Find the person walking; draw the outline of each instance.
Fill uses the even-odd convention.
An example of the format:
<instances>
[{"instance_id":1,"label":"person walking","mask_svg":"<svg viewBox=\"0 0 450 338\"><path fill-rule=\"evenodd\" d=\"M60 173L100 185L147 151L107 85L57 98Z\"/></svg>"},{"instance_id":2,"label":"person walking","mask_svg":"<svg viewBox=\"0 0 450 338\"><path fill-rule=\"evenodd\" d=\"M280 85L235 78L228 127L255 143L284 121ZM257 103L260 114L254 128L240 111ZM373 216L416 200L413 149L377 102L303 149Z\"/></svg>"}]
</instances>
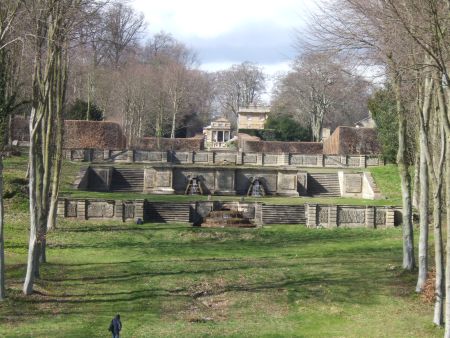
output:
<instances>
[{"instance_id":1,"label":"person walking","mask_svg":"<svg viewBox=\"0 0 450 338\"><path fill-rule=\"evenodd\" d=\"M113 332L112 333L112 338L120 338L120 332L122 328L122 324L120 320L120 314L117 314L112 320L109 327L109 331Z\"/></svg>"}]
</instances>

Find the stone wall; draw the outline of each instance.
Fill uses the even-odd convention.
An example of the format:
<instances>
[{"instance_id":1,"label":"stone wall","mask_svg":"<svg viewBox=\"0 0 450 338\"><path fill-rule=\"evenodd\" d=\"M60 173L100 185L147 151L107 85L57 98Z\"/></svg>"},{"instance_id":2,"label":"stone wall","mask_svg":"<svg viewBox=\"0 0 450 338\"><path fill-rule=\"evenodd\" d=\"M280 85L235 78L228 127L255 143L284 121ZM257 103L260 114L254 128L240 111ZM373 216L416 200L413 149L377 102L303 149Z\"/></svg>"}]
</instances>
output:
<instances>
[{"instance_id":1,"label":"stone wall","mask_svg":"<svg viewBox=\"0 0 450 338\"><path fill-rule=\"evenodd\" d=\"M357 206L335 205L307 204L305 206L306 221L307 226L311 228L322 227L328 228L341 227L356 227L379 228L385 228L400 225L398 221L400 219L399 214L401 215L400 208L393 207L371 206Z\"/></svg>"},{"instance_id":2,"label":"stone wall","mask_svg":"<svg viewBox=\"0 0 450 338\"><path fill-rule=\"evenodd\" d=\"M370 172L358 173L346 173L342 171L338 171L339 183L340 187L341 197L363 198L366 199L380 199L382 196Z\"/></svg>"},{"instance_id":3,"label":"stone wall","mask_svg":"<svg viewBox=\"0 0 450 338\"><path fill-rule=\"evenodd\" d=\"M142 184L139 188L142 192L152 194L185 194L188 183L191 178L197 177L203 195L247 195L252 179L257 177L264 188L266 195L291 196L289 197L307 196L312 193L309 188L314 190L314 186L308 187L308 172L292 168L262 168L217 166L213 167L180 165L174 166L157 164L140 169L126 169L126 176L133 170L132 180L141 179ZM372 199L382 198L369 172L349 173L339 171L335 180L339 179L337 196ZM117 184L117 181L112 182L114 170L122 178L121 168L92 166L81 170L73 186L78 190L99 191L110 191L113 184ZM330 186L330 178L328 174L314 178L322 188L322 193L330 193L326 188ZM134 182L121 182L123 184Z\"/></svg>"},{"instance_id":4,"label":"stone wall","mask_svg":"<svg viewBox=\"0 0 450 338\"><path fill-rule=\"evenodd\" d=\"M81 161L97 163L160 163L183 164L218 165L235 165L254 166L275 167L284 166L288 167L345 168L362 168L383 165L384 163L380 160L378 156L364 155L310 155L287 153L271 154L273 153L257 153L230 151L158 151L136 150L110 150L88 149L66 149L63 154L65 159L73 161Z\"/></svg>"},{"instance_id":5,"label":"stone wall","mask_svg":"<svg viewBox=\"0 0 450 338\"><path fill-rule=\"evenodd\" d=\"M400 208L384 206L358 206L338 205L304 204L304 218L299 214L299 219L306 220L305 225L310 228L360 227L373 228L386 228L400 225L401 215ZM80 199L60 198L58 202L58 217L81 220L114 220L129 221L144 220L145 208L152 203L144 200L126 201L94 199ZM189 218L189 223L198 225L212 210L228 209L243 212L244 217L248 218L257 225L265 225L264 220L271 219L270 224L274 224L273 219L280 218L280 224L288 211L293 205L277 205L272 207L267 204L255 202L237 202L201 201L190 203L191 212ZM160 207L164 207L164 203L159 202ZM174 203L166 202L168 207Z\"/></svg>"},{"instance_id":6,"label":"stone wall","mask_svg":"<svg viewBox=\"0 0 450 338\"><path fill-rule=\"evenodd\" d=\"M143 212L144 200L137 200L129 201L97 199L84 199L60 198L58 201L58 206L57 213L58 217L69 218L80 220L108 220L135 221L139 219L143 220L144 215Z\"/></svg>"}]
</instances>

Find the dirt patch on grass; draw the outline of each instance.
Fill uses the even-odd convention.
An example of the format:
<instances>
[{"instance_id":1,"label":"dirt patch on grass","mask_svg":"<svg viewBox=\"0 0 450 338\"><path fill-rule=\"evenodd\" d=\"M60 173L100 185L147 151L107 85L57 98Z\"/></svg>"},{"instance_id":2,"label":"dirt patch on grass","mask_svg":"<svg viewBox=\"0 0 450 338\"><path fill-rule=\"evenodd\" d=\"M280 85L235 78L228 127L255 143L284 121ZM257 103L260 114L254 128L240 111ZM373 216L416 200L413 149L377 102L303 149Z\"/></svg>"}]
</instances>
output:
<instances>
[{"instance_id":1,"label":"dirt patch on grass","mask_svg":"<svg viewBox=\"0 0 450 338\"><path fill-rule=\"evenodd\" d=\"M421 300L425 303L429 304L433 304L436 301L435 292L436 270L433 268L429 273L423 290L420 296Z\"/></svg>"}]
</instances>

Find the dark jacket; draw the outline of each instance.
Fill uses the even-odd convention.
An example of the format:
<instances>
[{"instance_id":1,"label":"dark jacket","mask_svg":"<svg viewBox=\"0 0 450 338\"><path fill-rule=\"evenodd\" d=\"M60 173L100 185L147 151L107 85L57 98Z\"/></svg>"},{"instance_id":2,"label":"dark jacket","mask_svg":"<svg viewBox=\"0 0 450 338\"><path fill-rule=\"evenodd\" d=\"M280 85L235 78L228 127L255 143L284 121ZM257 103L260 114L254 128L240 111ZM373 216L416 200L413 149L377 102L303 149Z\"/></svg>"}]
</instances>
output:
<instances>
[{"instance_id":1,"label":"dark jacket","mask_svg":"<svg viewBox=\"0 0 450 338\"><path fill-rule=\"evenodd\" d=\"M122 325L119 317L115 316L111 322L109 330L114 334L119 334L122 328Z\"/></svg>"}]
</instances>

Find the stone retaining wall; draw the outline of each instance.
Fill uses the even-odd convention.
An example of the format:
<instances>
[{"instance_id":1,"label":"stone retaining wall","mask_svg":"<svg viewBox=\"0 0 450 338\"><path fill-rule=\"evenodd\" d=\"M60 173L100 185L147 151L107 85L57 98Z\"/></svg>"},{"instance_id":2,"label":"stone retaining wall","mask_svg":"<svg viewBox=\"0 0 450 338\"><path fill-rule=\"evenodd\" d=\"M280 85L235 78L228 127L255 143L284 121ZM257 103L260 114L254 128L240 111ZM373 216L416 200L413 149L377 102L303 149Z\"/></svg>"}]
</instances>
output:
<instances>
[{"instance_id":1,"label":"stone retaining wall","mask_svg":"<svg viewBox=\"0 0 450 338\"><path fill-rule=\"evenodd\" d=\"M144 200L124 200L126 201L118 200L92 199L76 199L60 198L58 202L57 216L62 217L83 220L101 219L105 220L110 219L126 221L135 221L138 219L143 219Z\"/></svg>"},{"instance_id":2,"label":"stone retaining wall","mask_svg":"<svg viewBox=\"0 0 450 338\"><path fill-rule=\"evenodd\" d=\"M306 226L310 228L360 227L373 228L385 228L397 226L401 217L401 209L397 207L381 206L358 206L340 205L304 204L305 216ZM144 220L145 208L153 203L145 200L124 201L118 200L60 198L58 202L58 217L82 220L108 220L135 221L139 219ZM191 209L189 222L193 224L200 224L203 218L207 216L210 211L224 209L238 210L257 225L264 225L265 213L270 213L271 220L278 216L281 224L285 211L283 207L289 208L293 205L277 205L272 208L267 204L256 202L236 202L201 201L186 203ZM174 203L167 202L168 207ZM162 202L158 202L160 206L165 204ZM283 214L278 215L278 211Z\"/></svg>"},{"instance_id":3,"label":"stone retaining wall","mask_svg":"<svg viewBox=\"0 0 450 338\"><path fill-rule=\"evenodd\" d=\"M355 227L382 228L393 227L399 225L396 221L400 219L399 214L401 214L400 208L383 206L359 206L337 205L305 204L306 224L309 228L323 227L327 228L342 227Z\"/></svg>"},{"instance_id":4,"label":"stone retaining wall","mask_svg":"<svg viewBox=\"0 0 450 338\"><path fill-rule=\"evenodd\" d=\"M157 151L135 150L110 150L88 149L70 149L64 150L64 158L73 161L82 161L98 163L161 163L184 164L221 165L272 166L280 166L330 168L362 168L374 166L384 165L383 161L377 156L371 155L355 155L351 156L337 155L311 155L287 153L258 153L227 151Z\"/></svg>"}]
</instances>

